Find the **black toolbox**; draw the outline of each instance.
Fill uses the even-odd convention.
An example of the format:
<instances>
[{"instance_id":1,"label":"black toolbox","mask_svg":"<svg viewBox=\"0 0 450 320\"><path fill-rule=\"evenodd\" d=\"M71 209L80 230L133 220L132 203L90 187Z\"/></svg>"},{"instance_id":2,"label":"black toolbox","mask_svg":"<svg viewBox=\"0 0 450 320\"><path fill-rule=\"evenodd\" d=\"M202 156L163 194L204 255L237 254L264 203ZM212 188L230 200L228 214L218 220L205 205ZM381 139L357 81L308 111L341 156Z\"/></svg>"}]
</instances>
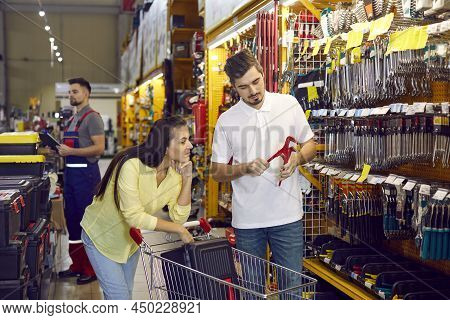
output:
<instances>
[{"instance_id":1,"label":"black toolbox","mask_svg":"<svg viewBox=\"0 0 450 320\"><path fill-rule=\"evenodd\" d=\"M27 296L27 290L30 276L28 268L26 268L20 278L15 280L10 280L0 281L0 300L26 300Z\"/></svg>"},{"instance_id":2,"label":"black toolbox","mask_svg":"<svg viewBox=\"0 0 450 320\"><path fill-rule=\"evenodd\" d=\"M30 221L34 222L44 215L45 215L48 210L49 199L50 183L50 178L46 175L42 176L24 175L18 175L16 176L0 176L0 180L24 180L30 182L34 188L32 194L32 203L35 204L36 208L35 210L31 210Z\"/></svg>"},{"instance_id":3,"label":"black toolbox","mask_svg":"<svg viewBox=\"0 0 450 320\"><path fill-rule=\"evenodd\" d=\"M26 257L26 261L29 267L30 271L30 275L32 279L41 274L44 268L44 261L46 253L46 246L48 246L49 236L48 232L49 230L49 225L46 219L41 219L33 224L31 224L27 231L28 237L28 247Z\"/></svg>"},{"instance_id":4,"label":"black toolbox","mask_svg":"<svg viewBox=\"0 0 450 320\"><path fill-rule=\"evenodd\" d=\"M26 255L28 244L28 238L27 234L22 232L14 235L8 246L0 248L0 280L14 280L20 278L23 272L26 267Z\"/></svg>"},{"instance_id":5,"label":"black toolbox","mask_svg":"<svg viewBox=\"0 0 450 320\"><path fill-rule=\"evenodd\" d=\"M7 175L9 176L26 175L42 176L44 172L45 162L45 157L42 155L24 155L10 156L0 155L0 176Z\"/></svg>"},{"instance_id":6,"label":"black toolbox","mask_svg":"<svg viewBox=\"0 0 450 320\"><path fill-rule=\"evenodd\" d=\"M227 239L212 239L214 240L197 241L174 250L162 253L161 257L168 260L191 268L209 276L223 280L227 282L237 284L237 276L231 247ZM181 268L172 269L174 265L163 260L163 272L169 294L169 299L185 299L189 297L195 297L204 300L219 300L226 299L231 300L239 298L236 292L228 287L206 277Z\"/></svg>"},{"instance_id":7,"label":"black toolbox","mask_svg":"<svg viewBox=\"0 0 450 320\"><path fill-rule=\"evenodd\" d=\"M6 132L1 134L0 135L0 155L36 155L37 153L38 145L40 141L39 136L37 132Z\"/></svg>"},{"instance_id":8,"label":"black toolbox","mask_svg":"<svg viewBox=\"0 0 450 320\"><path fill-rule=\"evenodd\" d=\"M12 238L13 234L19 232L20 230L21 217L20 216L22 203L21 200L21 196L19 190L1 190L0 193L0 247L3 247L9 245L9 242Z\"/></svg>"},{"instance_id":9,"label":"black toolbox","mask_svg":"<svg viewBox=\"0 0 450 320\"><path fill-rule=\"evenodd\" d=\"M23 198L23 204L21 212L21 222L20 231L25 231L28 226L30 219L30 217L35 215L38 209L38 204L33 193L34 191L34 187L32 183L28 181L21 179L0 179L0 190L11 189L18 189Z\"/></svg>"}]
</instances>

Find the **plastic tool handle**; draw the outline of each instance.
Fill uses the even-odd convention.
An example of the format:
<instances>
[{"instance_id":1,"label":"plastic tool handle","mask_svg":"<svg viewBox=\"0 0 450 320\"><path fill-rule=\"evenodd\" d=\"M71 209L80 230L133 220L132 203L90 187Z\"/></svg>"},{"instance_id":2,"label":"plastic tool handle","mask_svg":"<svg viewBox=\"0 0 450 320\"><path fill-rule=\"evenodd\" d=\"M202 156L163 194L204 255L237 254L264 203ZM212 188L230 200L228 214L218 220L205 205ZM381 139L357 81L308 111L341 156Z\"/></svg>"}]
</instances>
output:
<instances>
[{"instance_id":1,"label":"plastic tool handle","mask_svg":"<svg viewBox=\"0 0 450 320\"><path fill-rule=\"evenodd\" d=\"M132 239L139 245L142 243L143 239L140 229L136 228L130 228L130 230L129 232Z\"/></svg>"}]
</instances>

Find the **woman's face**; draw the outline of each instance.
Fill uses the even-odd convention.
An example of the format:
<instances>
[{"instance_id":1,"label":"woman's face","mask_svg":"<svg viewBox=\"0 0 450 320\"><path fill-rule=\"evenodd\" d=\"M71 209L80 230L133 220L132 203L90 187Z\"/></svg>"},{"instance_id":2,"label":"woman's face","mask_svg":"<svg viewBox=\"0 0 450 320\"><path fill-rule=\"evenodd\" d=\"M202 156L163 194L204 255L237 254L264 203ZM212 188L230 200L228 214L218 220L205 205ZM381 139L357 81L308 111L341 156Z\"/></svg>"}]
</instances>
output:
<instances>
[{"instance_id":1,"label":"woman's face","mask_svg":"<svg viewBox=\"0 0 450 320\"><path fill-rule=\"evenodd\" d=\"M189 131L187 126L182 126L184 127L174 128L172 132L173 136L170 142L169 146L167 150L167 154L170 160L174 160L182 163L190 161L190 152L193 147L189 139Z\"/></svg>"}]
</instances>

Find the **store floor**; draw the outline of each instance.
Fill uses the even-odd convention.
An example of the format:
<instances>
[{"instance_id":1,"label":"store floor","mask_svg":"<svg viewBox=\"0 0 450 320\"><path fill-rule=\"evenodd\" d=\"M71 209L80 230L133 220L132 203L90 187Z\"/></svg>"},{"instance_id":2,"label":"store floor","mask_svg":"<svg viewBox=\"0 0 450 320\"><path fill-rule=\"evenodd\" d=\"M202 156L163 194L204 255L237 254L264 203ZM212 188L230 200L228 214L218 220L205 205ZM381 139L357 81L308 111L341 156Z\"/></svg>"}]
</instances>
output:
<instances>
[{"instance_id":1,"label":"store floor","mask_svg":"<svg viewBox=\"0 0 450 320\"><path fill-rule=\"evenodd\" d=\"M63 279L55 278L51 285L49 299L56 300L96 300L103 299L102 291L99 286L98 281L83 285L76 285L76 278ZM60 246L57 250L55 261L55 268L56 273L62 270L66 270L71 265L71 260L68 254L68 238L67 234L60 234ZM144 270L140 259L136 272L134 289L133 294L133 299L140 300L149 299L149 292L145 279ZM102 177L112 159L100 159L99 165Z\"/></svg>"}]
</instances>

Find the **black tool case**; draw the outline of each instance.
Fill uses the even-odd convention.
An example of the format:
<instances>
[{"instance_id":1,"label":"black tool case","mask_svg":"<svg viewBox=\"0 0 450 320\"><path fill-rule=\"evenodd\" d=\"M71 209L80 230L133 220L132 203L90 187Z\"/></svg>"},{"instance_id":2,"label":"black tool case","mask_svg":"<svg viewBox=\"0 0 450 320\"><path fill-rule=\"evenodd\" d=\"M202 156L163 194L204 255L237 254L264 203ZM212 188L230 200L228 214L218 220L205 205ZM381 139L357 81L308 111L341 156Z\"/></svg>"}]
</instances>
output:
<instances>
[{"instance_id":1,"label":"black tool case","mask_svg":"<svg viewBox=\"0 0 450 320\"><path fill-rule=\"evenodd\" d=\"M13 189L18 189L23 198L22 208L21 213L21 222L20 231L25 231L28 226L30 220L30 216L34 215L37 211L37 203L34 203L35 199L33 192L34 192L34 187L32 183L28 181L21 179L0 179L0 190Z\"/></svg>"},{"instance_id":2,"label":"black tool case","mask_svg":"<svg viewBox=\"0 0 450 320\"><path fill-rule=\"evenodd\" d=\"M13 240L10 240L9 245L4 247L0 247L0 280L15 280L20 278L23 272L26 267L26 253L28 245L28 239L26 233L17 233L13 236Z\"/></svg>"},{"instance_id":3,"label":"black tool case","mask_svg":"<svg viewBox=\"0 0 450 320\"><path fill-rule=\"evenodd\" d=\"M8 245L14 234L20 231L21 218L20 216L22 203L21 202L21 196L19 190L15 189L16 190L1 190L0 193L0 247L4 247Z\"/></svg>"},{"instance_id":4,"label":"black tool case","mask_svg":"<svg viewBox=\"0 0 450 320\"><path fill-rule=\"evenodd\" d=\"M48 241L48 223L46 219L41 219L34 224L31 224L27 231L28 237L28 248L26 258L27 263L30 269L30 275L32 279L41 274L44 268L44 260L46 253L46 241Z\"/></svg>"},{"instance_id":5,"label":"black tool case","mask_svg":"<svg viewBox=\"0 0 450 320\"><path fill-rule=\"evenodd\" d=\"M340 249L333 250L333 254L331 259L331 263L334 264L343 266L349 256L360 255L374 255L375 253L374 251L368 248L344 248Z\"/></svg>"},{"instance_id":6,"label":"black tool case","mask_svg":"<svg viewBox=\"0 0 450 320\"><path fill-rule=\"evenodd\" d=\"M161 257L168 260L196 270L204 274L232 283L237 283L237 275L234 264L232 250L227 239L212 239L214 240L199 241L168 252L162 253ZM238 299L237 294L228 287L208 278L194 272L180 268L174 268L172 263L163 260L163 272L169 292L169 299L181 299L189 297L196 297L207 300L232 299Z\"/></svg>"}]
</instances>

